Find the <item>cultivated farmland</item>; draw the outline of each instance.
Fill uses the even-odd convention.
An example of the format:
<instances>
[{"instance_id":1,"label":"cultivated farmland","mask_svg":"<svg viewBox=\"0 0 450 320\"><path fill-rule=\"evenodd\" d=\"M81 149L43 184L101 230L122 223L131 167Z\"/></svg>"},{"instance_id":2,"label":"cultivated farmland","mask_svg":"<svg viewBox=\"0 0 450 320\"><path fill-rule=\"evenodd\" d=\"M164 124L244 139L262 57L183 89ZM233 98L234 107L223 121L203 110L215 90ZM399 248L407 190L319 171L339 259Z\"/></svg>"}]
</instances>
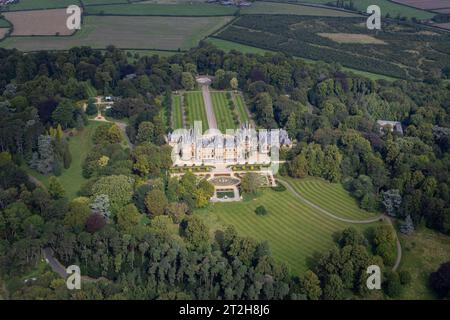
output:
<instances>
[{"instance_id":1,"label":"cultivated farmland","mask_svg":"<svg viewBox=\"0 0 450 320\"><path fill-rule=\"evenodd\" d=\"M392 1L397 3L402 4L421 9L431 9L446 8L450 8L450 4L448 0L392 0Z\"/></svg>"},{"instance_id":2,"label":"cultivated farmland","mask_svg":"<svg viewBox=\"0 0 450 320\"><path fill-rule=\"evenodd\" d=\"M8 28L0 28L0 39L4 38L9 30Z\"/></svg>"},{"instance_id":3,"label":"cultivated farmland","mask_svg":"<svg viewBox=\"0 0 450 320\"><path fill-rule=\"evenodd\" d=\"M237 10L235 7L228 7L217 5L196 3L198 4L172 4L174 5L139 3L134 4L113 5L91 6L86 8L87 14L100 15L98 14L111 15L132 15L155 16L231 16L235 14Z\"/></svg>"},{"instance_id":4,"label":"cultivated farmland","mask_svg":"<svg viewBox=\"0 0 450 320\"><path fill-rule=\"evenodd\" d=\"M66 25L67 15L65 9L52 9L50 10L38 10L26 11L8 12L4 13L4 17L13 24L14 28L13 29L12 36L22 36L45 35L70 35L74 33L74 30L69 30Z\"/></svg>"},{"instance_id":5,"label":"cultivated farmland","mask_svg":"<svg viewBox=\"0 0 450 320\"><path fill-rule=\"evenodd\" d=\"M197 212L211 228L223 230L228 225L233 225L239 234L253 238L259 241L268 241L270 250L275 259L288 265L293 274L300 274L309 268L307 262L315 253L322 253L334 246L333 234L350 226L349 224L334 220L301 202L288 191L278 192L266 188L256 200L245 200L241 202L225 203L218 203L213 205L207 210ZM255 208L262 205L267 209L268 214L264 216L255 215ZM351 225L357 228L364 228L377 225L375 223L367 225ZM327 198L329 189L319 191L322 197ZM348 202L352 200L349 195L343 195L341 201Z\"/></svg>"},{"instance_id":6,"label":"cultivated farmland","mask_svg":"<svg viewBox=\"0 0 450 320\"><path fill-rule=\"evenodd\" d=\"M352 13L324 8L322 8L292 4L281 3L267 2L255 2L252 6L241 9L241 14L287 14L296 15L319 16L344 17L353 17L358 15Z\"/></svg>"},{"instance_id":7,"label":"cultivated farmland","mask_svg":"<svg viewBox=\"0 0 450 320\"><path fill-rule=\"evenodd\" d=\"M228 99L226 92L216 92L212 91L211 94L214 112L218 128L222 133L226 133L226 129L235 129L239 123L236 123L233 117L233 111L230 106L230 102L233 103L232 100Z\"/></svg>"},{"instance_id":8,"label":"cultivated farmland","mask_svg":"<svg viewBox=\"0 0 450 320\"><path fill-rule=\"evenodd\" d=\"M82 1L85 6L93 5L97 5L114 4L121 4L128 3L128 1L126 0L82 0Z\"/></svg>"},{"instance_id":9,"label":"cultivated farmland","mask_svg":"<svg viewBox=\"0 0 450 320\"><path fill-rule=\"evenodd\" d=\"M179 95L173 95L172 98L172 113L171 111L172 117L172 125L173 129L183 128L183 111L181 103L181 96Z\"/></svg>"},{"instance_id":10,"label":"cultivated farmland","mask_svg":"<svg viewBox=\"0 0 450 320\"><path fill-rule=\"evenodd\" d=\"M197 45L201 39L230 21L232 17L130 17L86 16L81 30L70 37L9 37L0 43L0 47L15 48L25 51L46 50L63 50L78 46L90 46L97 49L101 49L113 44L119 48L140 49L150 49L155 48L165 50L187 49Z\"/></svg>"},{"instance_id":11,"label":"cultivated farmland","mask_svg":"<svg viewBox=\"0 0 450 320\"><path fill-rule=\"evenodd\" d=\"M204 131L209 128L206 112L203 99L202 92L198 91L193 92L186 92L184 98L184 107L186 115L186 126L194 125L194 121L202 121L202 130Z\"/></svg>"}]
</instances>

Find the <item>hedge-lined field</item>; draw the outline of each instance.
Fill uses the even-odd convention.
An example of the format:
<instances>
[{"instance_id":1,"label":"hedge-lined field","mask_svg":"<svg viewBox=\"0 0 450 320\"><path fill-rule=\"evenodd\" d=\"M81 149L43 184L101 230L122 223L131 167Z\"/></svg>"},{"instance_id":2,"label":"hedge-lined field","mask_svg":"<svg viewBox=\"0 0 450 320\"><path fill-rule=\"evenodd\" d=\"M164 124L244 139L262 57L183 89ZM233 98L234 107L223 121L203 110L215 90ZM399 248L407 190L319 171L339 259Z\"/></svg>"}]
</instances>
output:
<instances>
[{"instance_id":1,"label":"hedge-lined field","mask_svg":"<svg viewBox=\"0 0 450 320\"><path fill-rule=\"evenodd\" d=\"M226 129L235 129L237 126L233 118L233 112L229 105L229 101L230 101L227 97L227 92L211 92L211 96L213 105L214 112L218 128L222 133L226 133Z\"/></svg>"},{"instance_id":2,"label":"hedge-lined field","mask_svg":"<svg viewBox=\"0 0 450 320\"><path fill-rule=\"evenodd\" d=\"M105 15L129 15L152 16L230 16L234 15L237 10L235 7L228 7L219 5L207 4L161 4L138 3L134 4L128 4L93 6L86 7L86 14Z\"/></svg>"},{"instance_id":3,"label":"hedge-lined field","mask_svg":"<svg viewBox=\"0 0 450 320\"><path fill-rule=\"evenodd\" d=\"M243 99L241 95L239 94L234 94L236 105L239 116L241 123L244 123L249 122L249 117L248 113L247 108Z\"/></svg>"},{"instance_id":4,"label":"hedge-lined field","mask_svg":"<svg viewBox=\"0 0 450 320\"><path fill-rule=\"evenodd\" d=\"M206 223L214 229L223 229L228 225L233 225L239 234L253 238L259 241L268 241L272 256L279 261L287 264L293 274L300 274L308 269L307 261L317 253L322 253L335 246L332 237L335 232L342 230L351 225L334 220L301 202L288 191L277 192L266 188L259 197L254 200L250 200L239 202L213 204L208 210L198 211L198 215L202 217ZM264 216L256 216L255 209L262 204L269 212ZM368 228L377 224L369 224L367 225L352 225L356 228ZM331 189L325 189L319 193L325 198Z\"/></svg>"},{"instance_id":5,"label":"hedge-lined field","mask_svg":"<svg viewBox=\"0 0 450 320\"><path fill-rule=\"evenodd\" d=\"M50 50L65 50L77 46L90 46L96 49L103 49L110 45L114 45L119 48L136 49L156 49L169 50L188 49L197 45L200 40L230 21L233 17L159 17L155 16L149 17L142 16L138 17L126 16L85 16L82 30L69 37L41 37L37 36L31 37L9 37L0 42L0 47L7 48L16 48L23 51Z\"/></svg>"},{"instance_id":6,"label":"hedge-lined field","mask_svg":"<svg viewBox=\"0 0 450 320\"><path fill-rule=\"evenodd\" d=\"M179 95L173 95L172 98L172 124L174 129L182 128L183 126L183 122L182 120L183 116L183 112L181 104L181 96Z\"/></svg>"},{"instance_id":7,"label":"hedge-lined field","mask_svg":"<svg viewBox=\"0 0 450 320\"><path fill-rule=\"evenodd\" d=\"M81 5L79 0L20 0L19 2L14 4L8 5L7 10L30 10L41 9L62 8L66 8L71 5L76 5L80 6Z\"/></svg>"},{"instance_id":8,"label":"hedge-lined field","mask_svg":"<svg viewBox=\"0 0 450 320\"><path fill-rule=\"evenodd\" d=\"M350 17L358 15L353 13L325 8L324 8L283 3L267 2L258 1L254 3L249 7L245 7L241 9L241 14L279 14L302 15L320 16L341 17Z\"/></svg>"},{"instance_id":9,"label":"hedge-lined field","mask_svg":"<svg viewBox=\"0 0 450 320\"><path fill-rule=\"evenodd\" d=\"M301 196L322 208L340 217L358 220L365 220L373 217L380 213L370 213L360 208L356 200L345 190L341 184L330 183L322 179L309 177L302 179L294 179L286 177L283 177L284 180L288 181L291 185Z\"/></svg>"},{"instance_id":10,"label":"hedge-lined field","mask_svg":"<svg viewBox=\"0 0 450 320\"><path fill-rule=\"evenodd\" d=\"M209 128L205 107L203 99L202 92L198 91L194 92L185 92L184 104L186 116L186 126L194 125L194 121L202 121L202 130L204 131Z\"/></svg>"}]
</instances>

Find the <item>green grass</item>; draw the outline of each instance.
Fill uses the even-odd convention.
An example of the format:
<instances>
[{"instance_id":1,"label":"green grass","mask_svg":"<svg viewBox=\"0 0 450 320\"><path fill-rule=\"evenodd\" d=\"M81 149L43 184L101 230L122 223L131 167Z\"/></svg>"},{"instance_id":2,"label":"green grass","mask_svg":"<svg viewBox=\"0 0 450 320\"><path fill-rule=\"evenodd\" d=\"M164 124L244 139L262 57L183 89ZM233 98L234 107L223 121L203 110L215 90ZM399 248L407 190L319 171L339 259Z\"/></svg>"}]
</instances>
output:
<instances>
[{"instance_id":1,"label":"green grass","mask_svg":"<svg viewBox=\"0 0 450 320\"><path fill-rule=\"evenodd\" d=\"M415 17L419 19L427 19L432 18L435 14L422 10L413 8L392 2L388 0L358 0L353 2L357 9L362 12L366 12L368 6L372 5L376 5L380 6L381 12L384 17L388 12L392 17L396 17L399 14L406 17L410 18ZM298 0L295 2L302 3L325 4L330 3L330 0ZM294 1L296 0L289 0Z\"/></svg>"},{"instance_id":2,"label":"green grass","mask_svg":"<svg viewBox=\"0 0 450 320\"><path fill-rule=\"evenodd\" d=\"M128 3L128 1L126 0L82 0L83 4L86 6L92 5L109 4L115 4Z\"/></svg>"},{"instance_id":3,"label":"green grass","mask_svg":"<svg viewBox=\"0 0 450 320\"><path fill-rule=\"evenodd\" d=\"M89 97L96 97L97 95L97 90L92 85L90 82L86 81L85 83L84 81L86 91Z\"/></svg>"},{"instance_id":4,"label":"green grass","mask_svg":"<svg viewBox=\"0 0 450 320\"><path fill-rule=\"evenodd\" d=\"M80 6L80 2L77 0L20 0L19 2L8 6L8 10L26 10L43 9L62 8L66 8L71 5L76 5Z\"/></svg>"},{"instance_id":5,"label":"green grass","mask_svg":"<svg viewBox=\"0 0 450 320\"><path fill-rule=\"evenodd\" d=\"M423 227L416 230L411 236L400 235L400 240L402 245L403 251L402 261L399 270L405 270L409 271L412 277L411 284L406 287L401 297L403 299L437 299L432 291L428 286L428 281L430 273L436 271L442 263L450 261L450 237L429 229Z\"/></svg>"},{"instance_id":6,"label":"green grass","mask_svg":"<svg viewBox=\"0 0 450 320\"><path fill-rule=\"evenodd\" d=\"M153 49L170 50L187 49L197 46L198 42L230 21L234 17L148 17L86 16L81 30L72 36L64 37L42 37L38 36L32 37L9 37L0 42L0 47L9 48L16 48L23 51L52 50L65 50L77 46L90 46L95 49L103 49L110 45L114 45L119 48L132 49Z\"/></svg>"},{"instance_id":7,"label":"green grass","mask_svg":"<svg viewBox=\"0 0 450 320\"><path fill-rule=\"evenodd\" d=\"M207 41L223 51L228 52L232 50L235 50L244 53L259 54L263 55L266 53L274 53L274 51L267 50L237 43L235 42L224 40L216 38L208 38Z\"/></svg>"},{"instance_id":8,"label":"green grass","mask_svg":"<svg viewBox=\"0 0 450 320\"><path fill-rule=\"evenodd\" d=\"M241 123L249 122L250 121L248 112L244 100L240 94L235 94L233 93L235 100L237 109Z\"/></svg>"},{"instance_id":9,"label":"green grass","mask_svg":"<svg viewBox=\"0 0 450 320\"><path fill-rule=\"evenodd\" d=\"M183 119L182 121L183 116L183 112L181 104L181 96L179 95L173 95L172 98L172 124L174 129L182 128L183 126Z\"/></svg>"},{"instance_id":10,"label":"green grass","mask_svg":"<svg viewBox=\"0 0 450 320\"><path fill-rule=\"evenodd\" d=\"M69 147L72 158L71 166L67 169L63 169L62 174L58 178L66 192L66 196L70 199L75 198L80 187L86 180L82 175L82 164L88 153L92 147L92 137L95 130L99 125L104 124L103 122L89 121L89 124L79 133L69 139ZM45 176L26 166L24 166L25 171L39 180L44 186L48 187L49 183L49 176Z\"/></svg>"},{"instance_id":11,"label":"green grass","mask_svg":"<svg viewBox=\"0 0 450 320\"><path fill-rule=\"evenodd\" d=\"M226 133L226 129L235 129L237 126L233 119L232 111L228 104L228 100L225 92L217 92L211 91L211 95L213 106L213 108L218 128L222 133Z\"/></svg>"},{"instance_id":12,"label":"green grass","mask_svg":"<svg viewBox=\"0 0 450 320\"><path fill-rule=\"evenodd\" d=\"M132 55L131 59L134 59L134 55L137 54L139 55L139 58L144 56L149 57L156 55L164 57L169 57L173 55L179 53L174 51L154 50L147 50L143 49L141 50L126 50L127 53L131 53Z\"/></svg>"},{"instance_id":13,"label":"green grass","mask_svg":"<svg viewBox=\"0 0 450 320\"><path fill-rule=\"evenodd\" d=\"M241 9L241 14L287 14L298 15L319 16L342 17L353 17L358 15L348 12L316 7L309 6L305 6L294 4L267 2L257 1L252 6Z\"/></svg>"},{"instance_id":14,"label":"green grass","mask_svg":"<svg viewBox=\"0 0 450 320\"><path fill-rule=\"evenodd\" d=\"M360 208L356 200L343 188L341 184L334 183L330 183L325 180L316 178L309 177L302 179L294 179L286 177L283 177L284 180L288 181L291 185L301 196L322 208L340 217L358 220L362 220L375 217L378 213L370 213Z\"/></svg>"},{"instance_id":15,"label":"green grass","mask_svg":"<svg viewBox=\"0 0 450 320\"><path fill-rule=\"evenodd\" d=\"M195 92L187 92L186 97L184 101L184 106L188 113L186 126L194 125L194 121L202 121L202 131L209 129L206 112L203 99L202 92L197 91Z\"/></svg>"},{"instance_id":16,"label":"green grass","mask_svg":"<svg viewBox=\"0 0 450 320\"><path fill-rule=\"evenodd\" d=\"M233 225L240 235L250 237L260 241L268 241L271 254L277 261L286 263L289 267L292 274L298 275L310 268L308 263L315 253L322 253L334 247L333 234L346 228L349 224L333 220L298 200L288 191L277 192L266 188L257 199L228 203L214 203L207 209L196 211L199 216L203 218L206 224L211 227L212 231L222 230L228 225ZM255 209L262 204L269 212L264 216L256 216ZM351 225L356 228L362 230L370 226L375 226L375 224L367 225Z\"/></svg>"},{"instance_id":17,"label":"green grass","mask_svg":"<svg viewBox=\"0 0 450 320\"><path fill-rule=\"evenodd\" d=\"M233 16L237 10L235 7L229 7L211 4L202 4L198 3L192 4L161 4L137 3L135 4L110 5L86 7L86 13L98 15L100 14L109 15L127 15L150 16Z\"/></svg>"},{"instance_id":18,"label":"green grass","mask_svg":"<svg viewBox=\"0 0 450 320\"><path fill-rule=\"evenodd\" d=\"M0 28L9 28L11 26L9 22L3 18L0 17Z\"/></svg>"}]
</instances>

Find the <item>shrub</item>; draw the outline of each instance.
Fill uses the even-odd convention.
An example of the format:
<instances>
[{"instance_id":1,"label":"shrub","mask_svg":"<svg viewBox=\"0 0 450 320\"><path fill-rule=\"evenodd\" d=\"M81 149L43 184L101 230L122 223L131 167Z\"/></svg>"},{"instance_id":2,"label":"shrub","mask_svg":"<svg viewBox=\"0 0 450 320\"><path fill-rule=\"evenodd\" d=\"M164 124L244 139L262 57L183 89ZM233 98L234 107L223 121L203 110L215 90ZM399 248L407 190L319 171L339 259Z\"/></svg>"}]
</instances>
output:
<instances>
[{"instance_id":1,"label":"shrub","mask_svg":"<svg viewBox=\"0 0 450 320\"><path fill-rule=\"evenodd\" d=\"M255 209L255 213L260 216L266 215L267 213L267 211L265 207L263 206L259 206Z\"/></svg>"}]
</instances>

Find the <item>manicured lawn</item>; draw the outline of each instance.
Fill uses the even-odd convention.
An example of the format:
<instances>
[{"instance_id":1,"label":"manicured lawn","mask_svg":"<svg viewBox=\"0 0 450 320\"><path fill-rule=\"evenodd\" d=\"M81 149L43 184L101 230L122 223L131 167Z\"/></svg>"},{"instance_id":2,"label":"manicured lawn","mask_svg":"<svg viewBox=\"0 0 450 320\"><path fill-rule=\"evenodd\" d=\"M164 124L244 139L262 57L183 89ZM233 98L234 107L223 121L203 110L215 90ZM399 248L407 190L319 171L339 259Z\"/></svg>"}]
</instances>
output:
<instances>
[{"instance_id":1,"label":"manicured lawn","mask_svg":"<svg viewBox=\"0 0 450 320\"><path fill-rule=\"evenodd\" d=\"M239 94L235 94L233 93L235 99L236 105L240 120L241 123L249 122L249 117L246 105L245 104L243 97Z\"/></svg>"},{"instance_id":2,"label":"manicured lawn","mask_svg":"<svg viewBox=\"0 0 450 320\"><path fill-rule=\"evenodd\" d=\"M233 114L231 109L228 103L229 100L227 99L226 92L216 92L212 91L211 94L212 99L213 107L218 128L222 133L226 133L226 129L235 129L237 126L233 119Z\"/></svg>"},{"instance_id":3,"label":"manicured lawn","mask_svg":"<svg viewBox=\"0 0 450 320\"><path fill-rule=\"evenodd\" d=\"M400 235L400 240L402 245L403 251L402 261L400 266L400 270L405 270L409 271L412 277L411 284L406 287L401 298L404 299L435 299L436 297L428 285L429 274L437 270L441 264L450 260L450 237L423 227L416 230L411 236Z\"/></svg>"},{"instance_id":4,"label":"manicured lawn","mask_svg":"<svg viewBox=\"0 0 450 320\"><path fill-rule=\"evenodd\" d=\"M243 8L241 10L241 14L286 14L299 15L320 16L343 17L353 17L358 15L349 12L334 10L326 8L322 8L292 4L283 3L267 2L258 1L252 4L252 6Z\"/></svg>"},{"instance_id":5,"label":"manicured lawn","mask_svg":"<svg viewBox=\"0 0 450 320\"><path fill-rule=\"evenodd\" d=\"M96 90L89 81L84 82L85 84L86 91L89 97L95 97L97 96L97 92Z\"/></svg>"},{"instance_id":6,"label":"manicured lawn","mask_svg":"<svg viewBox=\"0 0 450 320\"><path fill-rule=\"evenodd\" d=\"M332 237L335 232L342 230L351 225L339 221L333 220L298 200L288 191L277 192L270 189L265 189L260 196L252 200L246 200L239 202L211 204L210 208L196 211L212 229L212 233L216 230L222 230L228 225L233 225L240 235L251 237L259 241L268 241L271 254L275 259L288 265L292 273L298 275L309 268L308 262L315 253L323 253L335 245ZM262 204L267 210L268 214L264 216L257 216L254 210ZM356 228L363 229L377 225L376 223L367 225L352 225Z\"/></svg>"},{"instance_id":7,"label":"manicured lawn","mask_svg":"<svg viewBox=\"0 0 450 320\"><path fill-rule=\"evenodd\" d=\"M322 179L309 177L302 179L294 179L286 177L282 179L289 181L291 185L301 196L328 211L340 217L358 220L363 220L375 217L378 213L370 213L360 208L356 200L343 188L341 184L334 183L330 183Z\"/></svg>"},{"instance_id":8,"label":"manicured lawn","mask_svg":"<svg viewBox=\"0 0 450 320\"><path fill-rule=\"evenodd\" d=\"M237 10L235 7L230 7L211 4L202 4L198 3L192 4L162 4L140 3L133 4L94 6L86 7L86 14L119 15L128 15L151 16L227 16L233 16Z\"/></svg>"},{"instance_id":9,"label":"manicured lawn","mask_svg":"<svg viewBox=\"0 0 450 320\"><path fill-rule=\"evenodd\" d=\"M71 5L76 5L80 6L79 0L20 0L19 2L8 6L8 10L19 10L40 9L63 8L65 8Z\"/></svg>"},{"instance_id":10,"label":"manicured lawn","mask_svg":"<svg viewBox=\"0 0 450 320\"><path fill-rule=\"evenodd\" d=\"M16 48L23 51L50 50L66 50L76 46L90 46L95 49L103 49L110 45L114 45L119 48L136 49L184 50L197 46L198 42L217 30L233 18L229 16L217 17L171 17L149 16L84 16L82 29L69 37L47 36L43 37L39 36L9 37L0 42L0 47L7 48Z\"/></svg>"},{"instance_id":11,"label":"manicured lawn","mask_svg":"<svg viewBox=\"0 0 450 320\"><path fill-rule=\"evenodd\" d=\"M186 126L194 125L194 121L202 121L202 130L204 131L208 129L209 127L205 108L202 94L199 90L195 92L187 92L184 102L185 112L187 111L186 122Z\"/></svg>"},{"instance_id":12,"label":"manicured lawn","mask_svg":"<svg viewBox=\"0 0 450 320\"><path fill-rule=\"evenodd\" d=\"M182 112L183 112L181 104L181 96L179 95L173 95L172 98L172 120L173 128L175 129L184 127L183 126L183 122L182 120L183 116Z\"/></svg>"},{"instance_id":13,"label":"manicured lawn","mask_svg":"<svg viewBox=\"0 0 450 320\"><path fill-rule=\"evenodd\" d=\"M92 137L95 130L99 125L103 124L103 122L89 121L89 124L83 130L73 137L69 138L69 146L72 158L72 162L70 168L64 169L62 173L58 178L58 179L66 191L66 196L70 199L75 198L80 187L86 180L82 175L82 164L87 154L92 147ZM28 173L36 178L40 181L48 188L49 176L42 175L26 166L23 167Z\"/></svg>"}]
</instances>

